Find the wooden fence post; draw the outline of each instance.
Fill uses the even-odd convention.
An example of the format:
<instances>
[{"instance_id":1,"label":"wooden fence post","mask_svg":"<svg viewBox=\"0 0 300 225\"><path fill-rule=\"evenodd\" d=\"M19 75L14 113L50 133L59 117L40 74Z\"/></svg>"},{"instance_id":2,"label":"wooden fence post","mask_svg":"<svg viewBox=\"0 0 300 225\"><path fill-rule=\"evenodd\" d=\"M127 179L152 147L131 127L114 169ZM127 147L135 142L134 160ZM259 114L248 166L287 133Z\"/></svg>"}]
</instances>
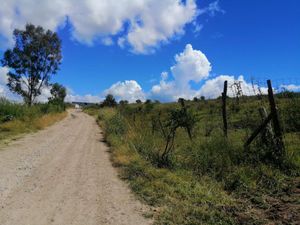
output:
<instances>
[{"instance_id":1,"label":"wooden fence post","mask_svg":"<svg viewBox=\"0 0 300 225\"><path fill-rule=\"evenodd\" d=\"M246 149L257 136L266 126L271 120L272 118L272 114L269 114L268 116L258 128L256 128L256 129L248 139L244 145L244 146Z\"/></svg>"},{"instance_id":2,"label":"wooden fence post","mask_svg":"<svg viewBox=\"0 0 300 225\"><path fill-rule=\"evenodd\" d=\"M223 122L223 126L224 136L227 137L228 135L228 131L227 133L228 128L227 121L227 114L226 107L227 93L228 81L226 81L228 80L224 81L224 87L222 95L222 110Z\"/></svg>"},{"instance_id":3,"label":"wooden fence post","mask_svg":"<svg viewBox=\"0 0 300 225\"><path fill-rule=\"evenodd\" d=\"M272 117L273 124L274 128L274 132L276 145L275 155L276 157L280 162L281 163L283 158L285 154L285 149L282 136L282 132L280 124L280 122L277 110L272 87L271 80L267 80L268 90L268 95L269 101Z\"/></svg>"},{"instance_id":4,"label":"wooden fence post","mask_svg":"<svg viewBox=\"0 0 300 225\"><path fill-rule=\"evenodd\" d=\"M268 143L272 140L274 139L274 133L272 127L270 123L268 123L265 128L262 132L263 132L262 135L262 139L264 143ZM263 122L268 116L268 114L265 108L266 107L260 107L259 110L260 115L262 119Z\"/></svg>"}]
</instances>

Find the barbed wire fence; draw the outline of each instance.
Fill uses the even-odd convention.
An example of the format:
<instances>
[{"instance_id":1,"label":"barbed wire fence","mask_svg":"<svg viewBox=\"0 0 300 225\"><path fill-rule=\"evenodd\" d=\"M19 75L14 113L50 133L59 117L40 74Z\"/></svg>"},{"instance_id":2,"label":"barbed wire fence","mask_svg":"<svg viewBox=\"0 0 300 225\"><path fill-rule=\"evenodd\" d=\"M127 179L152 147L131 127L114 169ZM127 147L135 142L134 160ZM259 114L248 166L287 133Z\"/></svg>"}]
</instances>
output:
<instances>
[{"instance_id":1,"label":"barbed wire fence","mask_svg":"<svg viewBox=\"0 0 300 225\"><path fill-rule=\"evenodd\" d=\"M227 89L226 98L220 92L220 96L216 101L218 103L208 101L205 107L208 107L208 113L202 116L202 120L205 124L205 135L209 136L214 129L224 130L224 136L236 137L240 138L245 143L251 144L251 138L255 139L258 135L262 136L261 132L265 134L265 130L277 134L275 140L276 142L281 133L284 144L288 148L297 148L300 144L300 78L271 79L274 102L273 106L270 102L270 97L268 89L267 79L260 78L260 79L251 78L250 82L243 80L233 80L227 81ZM274 124L274 113L276 113L278 120L278 124ZM224 100L226 99L226 115L224 115Z\"/></svg>"}]
</instances>

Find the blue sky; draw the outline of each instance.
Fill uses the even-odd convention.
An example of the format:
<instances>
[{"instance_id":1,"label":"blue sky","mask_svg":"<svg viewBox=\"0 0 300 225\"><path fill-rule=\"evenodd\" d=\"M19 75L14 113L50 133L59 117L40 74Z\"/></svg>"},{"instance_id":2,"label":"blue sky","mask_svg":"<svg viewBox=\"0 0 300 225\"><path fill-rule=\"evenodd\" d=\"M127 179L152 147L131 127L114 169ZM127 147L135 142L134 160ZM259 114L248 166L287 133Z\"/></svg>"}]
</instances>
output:
<instances>
[{"instance_id":1,"label":"blue sky","mask_svg":"<svg viewBox=\"0 0 300 225\"><path fill-rule=\"evenodd\" d=\"M190 0L196 7L184 8L181 13L186 15L181 18L173 15L169 20L182 20L181 24L173 25L174 33L163 32L165 40L158 40L153 44L143 44L142 48L138 47L140 43L149 43L142 38L149 38L142 35L132 41L128 37L127 44L118 44L118 40L125 38L132 26L128 20L121 18L122 24L118 32L104 26L115 26L108 23L97 28L97 17L90 23L81 21L86 17L77 18L67 11L62 12L52 24L43 23L43 17L35 10L33 18L24 13L21 21L16 22L17 18L12 17L10 28L19 27L27 22L33 23L37 21L43 25L55 29L62 40L63 61L59 73L53 80L61 83L69 88L72 99L80 99L85 100L85 95L90 95L90 99L97 101L110 91L119 98L131 98L123 89L134 89L130 96L145 98L155 98L167 101L173 100L181 96L189 98L195 95L206 95L210 97L216 97L212 94L221 88L213 85L219 85L223 79L242 79L248 86L252 76L259 81L270 78L279 85L295 85L291 89L299 90L300 80L300 1L296 0L281 1L277 0L221 0L217 1L213 0ZM194 60L193 57L174 59L175 55L186 54L190 53L199 58L199 50L204 56L203 60L194 61L199 65L207 59L211 66L205 71L200 70L197 77L189 77L189 72L193 73L193 68L186 68L187 59ZM5 25L0 26L0 55L9 45L9 32L4 32ZM23 8L30 7L21 3L26 1L13 0L21 13ZM147 26L147 22L142 16L135 26ZM163 0L165 5L175 3L185 5L176 0ZM153 12L147 12L145 17L160 17ZM43 5L45 12L52 12L51 6ZM169 77L161 78L161 72L167 72ZM119 83L127 80L137 82L132 84ZM158 27L159 32L163 29L169 30L169 27ZM170 70L172 66L179 68L176 72ZM137 13L134 7L127 12ZM4 16L4 12L0 10L0 20ZM215 79L210 87L207 81ZM153 93L153 86L157 86L157 92ZM107 20L114 20L110 13ZM154 29L150 28L142 32L150 32ZM206 84L205 91L199 89ZM184 82L189 85L181 85L179 81ZM112 10L119 6L112 5ZM187 43L191 47L188 52ZM225 75L221 80L220 75ZM108 88L117 83L114 87Z\"/></svg>"}]
</instances>

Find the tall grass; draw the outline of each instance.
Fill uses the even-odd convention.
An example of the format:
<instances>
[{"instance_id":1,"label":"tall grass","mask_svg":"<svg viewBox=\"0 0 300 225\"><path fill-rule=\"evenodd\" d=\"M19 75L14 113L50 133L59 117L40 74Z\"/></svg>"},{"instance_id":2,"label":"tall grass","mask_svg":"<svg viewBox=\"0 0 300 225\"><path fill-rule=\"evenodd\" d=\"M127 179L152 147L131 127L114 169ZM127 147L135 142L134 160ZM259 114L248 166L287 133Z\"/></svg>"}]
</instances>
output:
<instances>
[{"instance_id":1,"label":"tall grass","mask_svg":"<svg viewBox=\"0 0 300 225\"><path fill-rule=\"evenodd\" d=\"M300 143L295 126L289 122L290 118L286 116L281 117L282 121L286 127L290 127L285 140L287 148L286 167L280 168L266 159L265 146L259 137L254 144L246 150L243 146L245 140L253 128L257 126L260 120L258 112L254 110L257 105L250 99L247 103L239 105L239 110L233 109L235 113L230 115L230 122L228 138L223 137L220 109L218 100L204 101L197 103L187 102L189 108L198 119L198 121L193 129L193 138L191 139L184 128L177 129L175 138L174 147L168 166L163 168L158 162L161 151L165 145L165 140L159 127L154 121L159 116L162 122L167 120L171 112L181 107L177 104L144 104L122 105L117 108L87 109L90 114L96 116L99 124L103 127L107 141L112 147L112 160L115 165L121 167L122 177L128 181L133 191L144 201L155 208L153 215L157 224L246 224L291 223L297 219L298 212L296 207L297 195L293 193L299 179L300 172L299 167ZM273 201L279 202L283 207L287 206L290 218L286 219L279 215L280 211L276 210ZM280 103L280 110L291 106L283 98Z\"/></svg>"},{"instance_id":2,"label":"tall grass","mask_svg":"<svg viewBox=\"0 0 300 225\"><path fill-rule=\"evenodd\" d=\"M30 107L23 104L11 102L3 98L0 98L0 141L8 139L16 135L33 131L44 128L65 117L66 115L65 108L63 105L45 104L37 104Z\"/></svg>"}]
</instances>

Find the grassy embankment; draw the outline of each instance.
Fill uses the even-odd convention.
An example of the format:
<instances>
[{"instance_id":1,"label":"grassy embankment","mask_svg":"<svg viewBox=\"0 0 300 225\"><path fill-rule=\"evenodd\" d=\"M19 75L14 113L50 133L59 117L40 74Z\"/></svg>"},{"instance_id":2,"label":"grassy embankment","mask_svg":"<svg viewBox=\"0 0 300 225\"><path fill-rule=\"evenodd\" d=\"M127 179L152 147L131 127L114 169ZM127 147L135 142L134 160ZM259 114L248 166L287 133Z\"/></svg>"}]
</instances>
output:
<instances>
[{"instance_id":1,"label":"grassy embankment","mask_svg":"<svg viewBox=\"0 0 300 225\"><path fill-rule=\"evenodd\" d=\"M22 134L36 131L44 128L51 125L60 120L66 117L67 113L63 106L47 104L38 104L30 107L20 104L13 103L8 101L4 99L0 99L0 143L3 143L12 139Z\"/></svg>"},{"instance_id":2,"label":"grassy embankment","mask_svg":"<svg viewBox=\"0 0 300 225\"><path fill-rule=\"evenodd\" d=\"M192 131L192 140L184 128L177 129L173 149L168 160L165 164L160 163L161 156L166 144L161 128L157 123L157 117L163 126L167 126L169 116L172 111L181 109L178 103L168 104L134 104L102 109L92 108L84 110L89 114L95 116L99 124L105 131L106 139L111 146L111 154L114 165L120 168L121 176L129 182L130 186L140 199L154 208L153 215L157 224L297 224L299 220L299 210L300 140L300 109L299 99L277 99L279 107L281 119L284 125L286 150L284 160L280 166L272 160L271 154L274 149L263 142L260 136L248 150L244 149L243 144L251 132L261 121L257 107L265 103L268 110L267 101L263 102L250 99L241 102L237 108L235 100L229 100L229 130L228 139L223 137L220 101L216 100L193 102L187 102L188 111L197 121Z\"/></svg>"}]
</instances>

